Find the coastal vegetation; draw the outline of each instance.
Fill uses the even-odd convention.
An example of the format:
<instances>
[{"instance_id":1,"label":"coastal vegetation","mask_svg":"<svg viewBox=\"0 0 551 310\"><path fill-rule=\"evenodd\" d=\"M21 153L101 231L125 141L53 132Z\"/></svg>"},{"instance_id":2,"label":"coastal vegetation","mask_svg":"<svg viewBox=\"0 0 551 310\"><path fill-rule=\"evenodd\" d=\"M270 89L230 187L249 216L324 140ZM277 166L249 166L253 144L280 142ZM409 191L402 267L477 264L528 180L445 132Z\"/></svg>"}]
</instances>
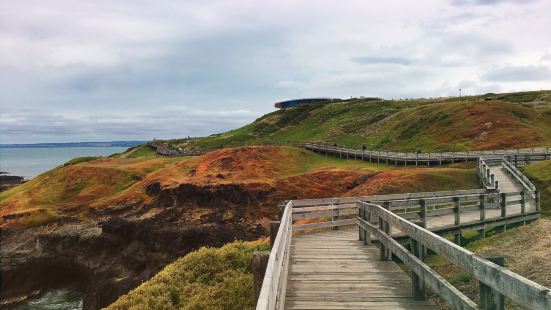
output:
<instances>
[{"instance_id":1,"label":"coastal vegetation","mask_svg":"<svg viewBox=\"0 0 551 310\"><path fill-rule=\"evenodd\" d=\"M62 219L81 220L94 217L95 212L117 208L131 203L133 210L155 202L156 196L149 191L154 184L166 192L186 184L209 189L219 185L238 185L250 191L262 190L271 193L262 200L262 206L275 205L281 200L293 198L306 198L345 195L364 195L378 193L405 192L476 188L478 182L473 165L457 165L439 168L408 168L369 163L350 159L340 159L324 156L294 147L246 147L223 149L197 157L171 158L157 156L149 151L137 149L142 155L134 158L109 157L105 158L77 158L64 165L36 177L24 184L0 194L0 225L8 227L19 226L34 226ZM260 214L268 215L274 211L260 208Z\"/></svg>"},{"instance_id":2,"label":"coastal vegetation","mask_svg":"<svg viewBox=\"0 0 551 310\"><path fill-rule=\"evenodd\" d=\"M120 298L106 309L111 310L140 309L233 309L237 310L254 308L253 284L251 268L251 258L254 251L269 250L269 243L260 241L250 242L238 242L229 243L220 248L210 248L206 247L194 252L190 253L167 266L151 279Z\"/></svg>"},{"instance_id":3,"label":"coastal vegetation","mask_svg":"<svg viewBox=\"0 0 551 310\"><path fill-rule=\"evenodd\" d=\"M449 98L371 101L361 99L321 105L308 105L276 111L263 116L252 123L237 129L203 138L171 140L170 143L183 148L198 148L211 149L248 144L298 142L322 142L360 148L365 145L368 149L394 151L456 151L551 146L551 91L539 91L507 94L487 94L479 96Z\"/></svg>"}]
</instances>

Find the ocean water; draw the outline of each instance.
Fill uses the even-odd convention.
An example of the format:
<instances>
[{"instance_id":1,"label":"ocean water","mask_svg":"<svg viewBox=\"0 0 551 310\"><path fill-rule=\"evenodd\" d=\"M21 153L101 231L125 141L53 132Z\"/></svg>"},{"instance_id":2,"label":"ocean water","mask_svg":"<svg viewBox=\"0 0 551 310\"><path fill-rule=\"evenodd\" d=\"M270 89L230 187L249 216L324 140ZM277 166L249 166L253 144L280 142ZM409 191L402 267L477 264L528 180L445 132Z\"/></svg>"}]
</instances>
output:
<instances>
[{"instance_id":1,"label":"ocean water","mask_svg":"<svg viewBox=\"0 0 551 310\"><path fill-rule=\"evenodd\" d=\"M31 178L58 166L76 157L89 156L107 156L112 154L121 152L127 149L126 147L54 147L52 148L0 148L0 171L4 172L8 172L13 175L22 176L26 178Z\"/></svg>"},{"instance_id":2,"label":"ocean water","mask_svg":"<svg viewBox=\"0 0 551 310\"><path fill-rule=\"evenodd\" d=\"M28 300L18 305L13 309L17 310L81 310L83 307L83 299L82 294L68 289L56 289L43 294L37 297Z\"/></svg>"}]
</instances>

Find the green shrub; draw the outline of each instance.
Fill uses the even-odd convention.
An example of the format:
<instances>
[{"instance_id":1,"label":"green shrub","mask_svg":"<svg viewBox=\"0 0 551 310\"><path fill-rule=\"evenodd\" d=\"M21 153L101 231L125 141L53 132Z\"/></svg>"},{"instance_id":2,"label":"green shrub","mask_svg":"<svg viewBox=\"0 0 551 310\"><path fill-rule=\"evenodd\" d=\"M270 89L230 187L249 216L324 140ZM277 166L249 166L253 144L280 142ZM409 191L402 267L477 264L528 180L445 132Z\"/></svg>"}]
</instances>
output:
<instances>
[{"instance_id":1,"label":"green shrub","mask_svg":"<svg viewBox=\"0 0 551 310\"><path fill-rule=\"evenodd\" d=\"M118 309L250 309L254 308L251 266L251 259L253 251L268 250L269 244L257 242L238 242L226 244L221 248L202 248L195 252L190 253L169 265L151 279L120 298L106 309Z\"/></svg>"}]
</instances>

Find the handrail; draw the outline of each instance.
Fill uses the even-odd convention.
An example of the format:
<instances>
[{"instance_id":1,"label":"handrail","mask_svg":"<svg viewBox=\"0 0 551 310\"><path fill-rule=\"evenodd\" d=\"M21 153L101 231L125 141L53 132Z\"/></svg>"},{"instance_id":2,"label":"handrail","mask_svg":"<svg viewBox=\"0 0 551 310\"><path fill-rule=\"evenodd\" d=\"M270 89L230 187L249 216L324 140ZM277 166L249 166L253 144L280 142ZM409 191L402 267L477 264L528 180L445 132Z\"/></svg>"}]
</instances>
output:
<instances>
[{"instance_id":1,"label":"handrail","mask_svg":"<svg viewBox=\"0 0 551 310\"><path fill-rule=\"evenodd\" d=\"M491 161L491 159L487 160L481 157L479 157L477 163L477 171L481 181L486 189L493 190L499 190L499 186L498 181L495 177L494 173L491 170L487 161Z\"/></svg>"},{"instance_id":2,"label":"handrail","mask_svg":"<svg viewBox=\"0 0 551 310\"><path fill-rule=\"evenodd\" d=\"M245 144L251 146L281 146L290 145L305 148L312 148L327 151L339 152L346 154L360 156L370 156L377 159L412 162L419 161L430 161L434 162L451 161L468 161L475 160L479 157L499 157L519 155L530 156L531 158L546 159L551 158L551 147L529 148L501 150L481 151L433 152L423 153L425 152L394 152L388 151L360 149L337 147L322 143L304 142L278 142L262 142L254 144ZM157 144L165 142L161 140L148 141L148 145L155 148L160 155L173 156L192 156L201 155L214 150L190 150L184 149L180 151L170 148L166 150L161 149Z\"/></svg>"},{"instance_id":3,"label":"handrail","mask_svg":"<svg viewBox=\"0 0 551 310\"><path fill-rule=\"evenodd\" d=\"M391 253L395 255L411 266L414 273L448 303L458 309L475 309L476 305L464 295L450 287L449 283L442 278L438 278L428 266L418 260L412 259L410 254L402 247L398 246L389 233L392 227L396 227L422 247L426 247L443 257L462 269L467 271L475 278L495 290L506 296L521 306L533 309L551 309L551 290L545 287L497 265L426 229L409 221L378 205L357 201L360 210L358 219L361 229L373 231L378 235L381 247L381 258L390 257ZM373 218L378 218L379 228L370 223Z\"/></svg>"},{"instance_id":4,"label":"handrail","mask_svg":"<svg viewBox=\"0 0 551 310\"><path fill-rule=\"evenodd\" d=\"M379 195L364 196L352 197L332 198L310 199L294 200L293 207L319 206L324 205L332 205L354 203L358 200L367 201L384 201L408 199L417 199L434 197L449 196L477 195L486 193L486 189L474 189L470 190L440 191L395 194Z\"/></svg>"},{"instance_id":5,"label":"handrail","mask_svg":"<svg viewBox=\"0 0 551 310\"><path fill-rule=\"evenodd\" d=\"M539 156L551 154L551 148L549 147L522 149L496 150L488 151L474 151L456 152L422 153L378 151L363 149L357 149L331 146L326 144L306 142L300 142L296 143L291 143L291 145L302 147L318 149L329 151L339 152L347 154L374 156L384 159L415 161L415 160L426 161L426 160L437 161L444 159L465 160L474 160L480 157L501 157L509 155L522 155Z\"/></svg>"},{"instance_id":6,"label":"handrail","mask_svg":"<svg viewBox=\"0 0 551 310\"><path fill-rule=\"evenodd\" d=\"M262 285L256 308L258 310L263 310L284 309L284 304L289 260L291 239L292 235L292 200L286 206L282 216L281 221L268 261L265 274Z\"/></svg>"},{"instance_id":7,"label":"handrail","mask_svg":"<svg viewBox=\"0 0 551 310\"><path fill-rule=\"evenodd\" d=\"M502 166L517 180L517 182L521 184L525 190L526 191L532 192L537 190L534 184L516 167L511 163L507 160L505 158L502 162Z\"/></svg>"}]
</instances>

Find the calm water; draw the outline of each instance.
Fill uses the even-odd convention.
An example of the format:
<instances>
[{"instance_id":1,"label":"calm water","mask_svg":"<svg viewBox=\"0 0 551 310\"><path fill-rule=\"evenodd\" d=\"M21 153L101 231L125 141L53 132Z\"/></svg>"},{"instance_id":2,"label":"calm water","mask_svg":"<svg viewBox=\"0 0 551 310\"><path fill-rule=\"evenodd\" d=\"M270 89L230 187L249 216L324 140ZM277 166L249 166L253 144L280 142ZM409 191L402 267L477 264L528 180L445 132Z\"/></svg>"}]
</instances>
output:
<instances>
[{"instance_id":1,"label":"calm water","mask_svg":"<svg viewBox=\"0 0 551 310\"><path fill-rule=\"evenodd\" d=\"M0 148L0 171L8 172L14 175L30 178L49 170L66 162L76 157L89 156L106 156L126 150L126 147L61 147L59 148Z\"/></svg>"},{"instance_id":2,"label":"calm water","mask_svg":"<svg viewBox=\"0 0 551 310\"><path fill-rule=\"evenodd\" d=\"M81 294L67 289L58 289L46 293L38 297L32 298L20 304L13 309L17 310L81 310L83 307L83 299Z\"/></svg>"}]
</instances>

